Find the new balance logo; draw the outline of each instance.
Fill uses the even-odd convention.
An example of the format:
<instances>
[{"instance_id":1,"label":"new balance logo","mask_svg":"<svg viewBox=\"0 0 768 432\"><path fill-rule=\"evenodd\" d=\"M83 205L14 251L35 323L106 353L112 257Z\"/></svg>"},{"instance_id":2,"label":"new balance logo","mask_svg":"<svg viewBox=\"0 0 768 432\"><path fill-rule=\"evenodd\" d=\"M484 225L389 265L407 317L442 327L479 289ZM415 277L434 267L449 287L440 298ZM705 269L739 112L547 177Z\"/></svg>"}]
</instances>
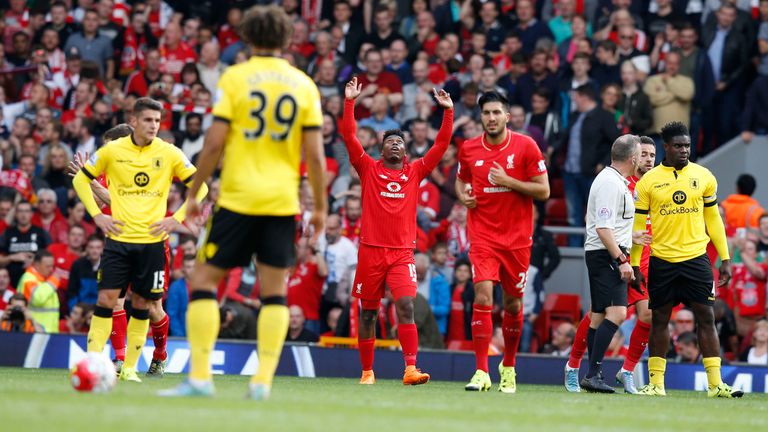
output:
<instances>
[{"instance_id":1,"label":"new balance logo","mask_svg":"<svg viewBox=\"0 0 768 432\"><path fill-rule=\"evenodd\" d=\"M483 166L484 162L484 160L479 160L475 162L475 167L478 167Z\"/></svg>"}]
</instances>

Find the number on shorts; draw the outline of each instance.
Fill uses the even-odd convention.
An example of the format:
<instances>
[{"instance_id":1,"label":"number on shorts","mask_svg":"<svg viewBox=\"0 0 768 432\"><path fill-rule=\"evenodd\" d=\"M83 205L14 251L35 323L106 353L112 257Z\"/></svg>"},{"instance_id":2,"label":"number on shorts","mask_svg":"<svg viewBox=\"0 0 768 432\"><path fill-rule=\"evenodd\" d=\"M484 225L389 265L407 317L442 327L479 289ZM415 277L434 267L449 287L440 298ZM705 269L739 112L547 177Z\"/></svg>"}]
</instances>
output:
<instances>
[{"instance_id":1,"label":"number on shorts","mask_svg":"<svg viewBox=\"0 0 768 432\"><path fill-rule=\"evenodd\" d=\"M528 272L520 272L519 275L520 281L517 283L516 288L520 290L522 292L524 291L526 286Z\"/></svg>"},{"instance_id":2,"label":"number on shorts","mask_svg":"<svg viewBox=\"0 0 768 432\"><path fill-rule=\"evenodd\" d=\"M408 266L410 277L415 284L417 281L417 277L415 264L408 264Z\"/></svg>"},{"instance_id":3,"label":"number on shorts","mask_svg":"<svg viewBox=\"0 0 768 432\"><path fill-rule=\"evenodd\" d=\"M154 274L154 281L152 287L154 289L162 289L164 288L165 280L165 272L163 271L156 271Z\"/></svg>"}]
</instances>

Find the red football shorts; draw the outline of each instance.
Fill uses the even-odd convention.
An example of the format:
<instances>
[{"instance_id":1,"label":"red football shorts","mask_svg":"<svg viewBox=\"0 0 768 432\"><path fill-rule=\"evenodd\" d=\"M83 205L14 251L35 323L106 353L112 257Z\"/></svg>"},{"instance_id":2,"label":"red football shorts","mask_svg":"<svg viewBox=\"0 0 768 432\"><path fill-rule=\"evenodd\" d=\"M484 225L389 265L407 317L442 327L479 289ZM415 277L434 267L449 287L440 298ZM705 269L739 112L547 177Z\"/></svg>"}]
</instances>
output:
<instances>
[{"instance_id":1,"label":"red football shorts","mask_svg":"<svg viewBox=\"0 0 768 432\"><path fill-rule=\"evenodd\" d=\"M642 300L649 301L647 282L648 284L648 263L641 263L640 271L644 277L645 281L640 287L643 292L641 293L634 289L628 285L627 287L628 291L628 306L634 305Z\"/></svg>"},{"instance_id":2,"label":"red football shorts","mask_svg":"<svg viewBox=\"0 0 768 432\"><path fill-rule=\"evenodd\" d=\"M473 281L475 283L486 281L500 282L505 293L517 298L522 298L525 288L530 259L531 247L509 250L497 249L483 245L478 246L473 244L470 248L470 261L472 265Z\"/></svg>"},{"instance_id":3,"label":"red football shorts","mask_svg":"<svg viewBox=\"0 0 768 432\"><path fill-rule=\"evenodd\" d=\"M370 246L361 243L358 254L358 263L354 283L352 287L352 295L364 301L380 301L385 295L385 282L391 291L395 301L406 296L415 297L417 290L417 280L413 250L402 248L389 248Z\"/></svg>"}]
</instances>

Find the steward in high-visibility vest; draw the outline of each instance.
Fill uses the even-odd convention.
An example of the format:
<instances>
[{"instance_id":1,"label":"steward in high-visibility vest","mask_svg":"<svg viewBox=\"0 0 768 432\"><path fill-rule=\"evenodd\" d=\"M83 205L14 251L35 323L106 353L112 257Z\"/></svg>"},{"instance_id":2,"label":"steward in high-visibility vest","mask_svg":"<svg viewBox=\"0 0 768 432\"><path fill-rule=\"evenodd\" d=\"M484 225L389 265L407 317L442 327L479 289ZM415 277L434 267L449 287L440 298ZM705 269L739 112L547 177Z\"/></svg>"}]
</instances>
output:
<instances>
[{"instance_id":1,"label":"steward in high-visibility vest","mask_svg":"<svg viewBox=\"0 0 768 432\"><path fill-rule=\"evenodd\" d=\"M60 304L57 291L59 280L53 275L54 265L54 257L50 252L43 250L36 253L33 264L25 272L19 282L17 291L25 296L28 302L28 307L33 319L43 327L46 333L59 333L59 310Z\"/></svg>"}]
</instances>

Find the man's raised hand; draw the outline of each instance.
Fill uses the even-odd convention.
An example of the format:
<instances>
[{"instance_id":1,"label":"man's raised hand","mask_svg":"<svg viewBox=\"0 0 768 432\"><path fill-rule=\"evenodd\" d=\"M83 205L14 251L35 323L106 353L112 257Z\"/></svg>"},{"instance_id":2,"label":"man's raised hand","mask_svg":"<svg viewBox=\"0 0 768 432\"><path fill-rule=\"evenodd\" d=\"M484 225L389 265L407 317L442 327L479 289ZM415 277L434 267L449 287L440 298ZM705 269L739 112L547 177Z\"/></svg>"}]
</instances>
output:
<instances>
[{"instance_id":1,"label":"man's raised hand","mask_svg":"<svg viewBox=\"0 0 768 432\"><path fill-rule=\"evenodd\" d=\"M362 84L358 84L357 77L353 77L345 86L345 95L346 99L353 100L357 98L361 94L362 88Z\"/></svg>"}]
</instances>

